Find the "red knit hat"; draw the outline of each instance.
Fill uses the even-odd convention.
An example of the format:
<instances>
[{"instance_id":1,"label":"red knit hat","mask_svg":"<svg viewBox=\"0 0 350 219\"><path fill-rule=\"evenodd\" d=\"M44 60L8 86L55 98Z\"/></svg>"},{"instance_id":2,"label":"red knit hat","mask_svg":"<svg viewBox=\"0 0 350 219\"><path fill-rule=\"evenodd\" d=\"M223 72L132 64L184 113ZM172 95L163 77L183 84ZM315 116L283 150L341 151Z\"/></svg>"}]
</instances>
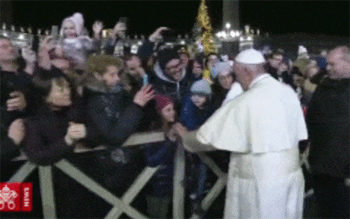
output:
<instances>
[{"instance_id":1,"label":"red knit hat","mask_svg":"<svg viewBox=\"0 0 350 219\"><path fill-rule=\"evenodd\" d=\"M172 104L174 105L174 103L170 97L163 95L157 95L153 98L156 100L156 108L159 113L163 110L162 109L166 107L167 105Z\"/></svg>"}]
</instances>

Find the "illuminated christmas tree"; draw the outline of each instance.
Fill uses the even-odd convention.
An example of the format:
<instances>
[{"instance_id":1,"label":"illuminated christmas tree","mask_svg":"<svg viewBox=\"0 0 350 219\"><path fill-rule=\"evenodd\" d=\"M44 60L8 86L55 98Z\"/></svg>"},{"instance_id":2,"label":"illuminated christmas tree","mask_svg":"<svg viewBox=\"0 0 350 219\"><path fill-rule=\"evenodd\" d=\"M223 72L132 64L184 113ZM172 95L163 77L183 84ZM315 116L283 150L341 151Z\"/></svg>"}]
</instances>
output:
<instances>
[{"instance_id":1,"label":"illuminated christmas tree","mask_svg":"<svg viewBox=\"0 0 350 219\"><path fill-rule=\"evenodd\" d=\"M210 53L211 52L215 52L215 50L213 44L213 36L211 23L210 18L208 14L208 9L206 5L205 0L201 0L201 3L198 11L197 20L197 24L201 29L201 42L204 48L204 54L206 55Z\"/></svg>"}]
</instances>

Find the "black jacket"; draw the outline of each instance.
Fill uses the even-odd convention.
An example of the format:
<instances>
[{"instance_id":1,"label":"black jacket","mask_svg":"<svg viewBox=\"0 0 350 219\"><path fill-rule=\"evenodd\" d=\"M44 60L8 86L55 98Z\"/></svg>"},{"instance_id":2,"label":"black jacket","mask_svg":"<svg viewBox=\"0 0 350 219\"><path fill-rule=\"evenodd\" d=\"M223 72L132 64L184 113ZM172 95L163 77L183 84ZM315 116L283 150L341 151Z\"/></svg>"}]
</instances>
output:
<instances>
[{"instance_id":1,"label":"black jacket","mask_svg":"<svg viewBox=\"0 0 350 219\"><path fill-rule=\"evenodd\" d=\"M164 73L164 72L161 68L157 62L154 68L154 73L155 73L153 77L151 77L150 82L158 93L169 96L174 102L178 112L180 111L181 107L182 100L185 96L189 92L193 82L192 79L191 75L185 73L180 81L175 81Z\"/></svg>"},{"instance_id":2,"label":"black jacket","mask_svg":"<svg viewBox=\"0 0 350 219\"><path fill-rule=\"evenodd\" d=\"M93 79L85 83L83 96L84 96L87 115L91 118L92 124L90 125L96 127L99 136L95 141L101 144L112 147L119 147L126 141L128 137L136 131L144 114L143 110L144 109L132 102L132 97L120 86L116 86L113 91L107 91L103 84L96 80Z\"/></svg>"},{"instance_id":3,"label":"black jacket","mask_svg":"<svg viewBox=\"0 0 350 219\"><path fill-rule=\"evenodd\" d=\"M349 109L350 101L350 79L334 80L327 78L325 78L322 83L318 86L311 99L307 113L306 118L311 145L309 157L311 167L314 174L327 174L336 177L344 178L349 177L349 153L350 113Z\"/></svg>"},{"instance_id":4,"label":"black jacket","mask_svg":"<svg viewBox=\"0 0 350 219\"><path fill-rule=\"evenodd\" d=\"M15 120L19 118L24 118L30 115L32 107L30 100L29 93L31 85L31 81L26 77L24 72L20 72L17 74L13 72L1 71L0 78L1 76L1 105L0 103L1 115L1 149L0 151L1 159L11 159L19 154L19 146L15 145L13 141L8 136L8 129L11 123ZM25 96L27 103L27 108L23 111L7 111L6 101L10 98L9 94L14 91L21 91Z\"/></svg>"}]
</instances>

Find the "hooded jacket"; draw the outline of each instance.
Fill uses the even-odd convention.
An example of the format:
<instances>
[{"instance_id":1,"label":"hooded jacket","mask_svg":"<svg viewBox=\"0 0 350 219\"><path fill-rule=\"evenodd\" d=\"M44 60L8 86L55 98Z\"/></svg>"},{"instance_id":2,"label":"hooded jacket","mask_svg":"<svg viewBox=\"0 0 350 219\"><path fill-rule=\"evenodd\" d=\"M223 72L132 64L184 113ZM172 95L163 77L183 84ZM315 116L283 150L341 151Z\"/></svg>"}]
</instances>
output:
<instances>
[{"instance_id":1,"label":"hooded jacket","mask_svg":"<svg viewBox=\"0 0 350 219\"><path fill-rule=\"evenodd\" d=\"M166 74L162 68L161 70L161 68L158 62L157 62L154 67L154 77L151 78L150 83L154 86L155 90L161 94L171 97L177 107L179 107L181 104L183 97L188 93L193 81L192 82L191 76L190 74L186 74L185 70L180 81L176 81Z\"/></svg>"}]
</instances>

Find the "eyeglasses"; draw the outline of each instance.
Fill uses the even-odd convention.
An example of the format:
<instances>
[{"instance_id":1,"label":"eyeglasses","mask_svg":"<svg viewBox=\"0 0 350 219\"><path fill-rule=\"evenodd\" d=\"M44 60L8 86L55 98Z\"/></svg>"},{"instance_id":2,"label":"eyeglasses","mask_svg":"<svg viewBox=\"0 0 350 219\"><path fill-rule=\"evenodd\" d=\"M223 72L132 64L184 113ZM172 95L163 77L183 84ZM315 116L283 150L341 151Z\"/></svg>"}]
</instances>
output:
<instances>
[{"instance_id":1,"label":"eyeglasses","mask_svg":"<svg viewBox=\"0 0 350 219\"><path fill-rule=\"evenodd\" d=\"M181 69L182 65L182 64L180 61L177 65L169 66L171 67L166 67L167 70L174 71Z\"/></svg>"}]
</instances>

